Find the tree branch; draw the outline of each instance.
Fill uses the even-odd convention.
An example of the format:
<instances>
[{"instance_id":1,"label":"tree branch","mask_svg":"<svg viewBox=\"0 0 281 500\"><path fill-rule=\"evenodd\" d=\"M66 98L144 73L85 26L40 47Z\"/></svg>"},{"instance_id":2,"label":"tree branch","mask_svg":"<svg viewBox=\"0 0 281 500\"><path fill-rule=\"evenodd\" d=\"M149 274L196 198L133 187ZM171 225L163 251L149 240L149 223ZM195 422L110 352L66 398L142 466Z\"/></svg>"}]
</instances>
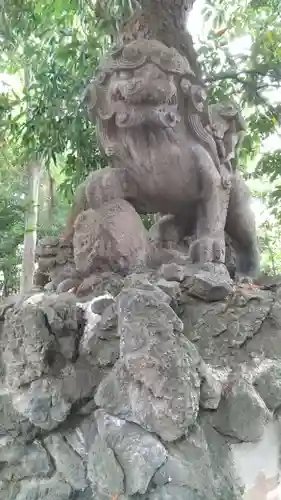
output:
<instances>
[{"instance_id":1,"label":"tree branch","mask_svg":"<svg viewBox=\"0 0 281 500\"><path fill-rule=\"evenodd\" d=\"M204 79L208 83L229 79L232 79L237 81L241 83L246 83L244 82L246 81L239 77L255 75L264 76L270 76L274 78L276 80L281 80L281 75L277 72L276 72L272 74L272 70L260 69L256 68L258 69L252 69L246 70L246 69L238 72L232 71L223 72L216 75L208 76Z\"/></svg>"}]
</instances>

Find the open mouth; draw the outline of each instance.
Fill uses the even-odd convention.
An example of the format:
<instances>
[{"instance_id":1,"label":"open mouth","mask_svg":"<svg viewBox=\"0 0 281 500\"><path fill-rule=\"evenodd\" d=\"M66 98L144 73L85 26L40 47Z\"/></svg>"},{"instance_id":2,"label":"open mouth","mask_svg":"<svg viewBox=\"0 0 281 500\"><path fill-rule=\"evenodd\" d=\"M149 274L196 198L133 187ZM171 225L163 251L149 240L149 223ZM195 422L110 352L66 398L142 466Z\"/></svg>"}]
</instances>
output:
<instances>
[{"instance_id":1,"label":"open mouth","mask_svg":"<svg viewBox=\"0 0 281 500\"><path fill-rule=\"evenodd\" d=\"M174 128L179 121L179 117L176 105L168 104L163 105L153 106L150 105L142 106L139 108L133 105L129 110L127 105L126 110L120 110L120 112L116 112L116 117L115 117L117 126L122 127L127 127L140 125L145 123L158 126L162 128Z\"/></svg>"},{"instance_id":2,"label":"open mouth","mask_svg":"<svg viewBox=\"0 0 281 500\"><path fill-rule=\"evenodd\" d=\"M140 93L133 95L128 95L126 99L124 99L128 104L135 105L140 105L147 106L145 105L153 106L157 107L163 105L176 105L177 103L177 98L176 94L172 94L171 96L167 97L168 96L155 95L148 93L146 93L142 92L144 93Z\"/></svg>"},{"instance_id":3,"label":"open mouth","mask_svg":"<svg viewBox=\"0 0 281 500\"><path fill-rule=\"evenodd\" d=\"M120 89L116 89L112 96L112 100L114 103L121 102L125 102L129 105L148 105L152 106L167 105L177 105L177 97L176 93L172 93L167 97L167 92L161 91L153 93L146 90L146 89L133 92L127 92L123 94Z\"/></svg>"}]
</instances>

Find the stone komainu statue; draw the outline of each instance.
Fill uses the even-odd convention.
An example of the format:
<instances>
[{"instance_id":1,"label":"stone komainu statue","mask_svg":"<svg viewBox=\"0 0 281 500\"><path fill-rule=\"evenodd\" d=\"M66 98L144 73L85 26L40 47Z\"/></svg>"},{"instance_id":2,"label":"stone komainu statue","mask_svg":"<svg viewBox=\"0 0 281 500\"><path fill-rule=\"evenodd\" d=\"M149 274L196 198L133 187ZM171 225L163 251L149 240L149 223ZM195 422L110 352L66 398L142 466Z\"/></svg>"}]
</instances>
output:
<instances>
[{"instance_id":1,"label":"stone komainu statue","mask_svg":"<svg viewBox=\"0 0 281 500\"><path fill-rule=\"evenodd\" d=\"M129 201L139 214L153 213L170 214L159 227L159 235L164 234L172 224L179 238L195 235L190 246L190 256L194 262L225 261L225 230L230 237L236 252L238 274L253 276L257 273L259 259L254 217L249 205L249 192L241 176L233 167L233 151L243 128L237 110L230 106L225 108L220 105L209 109L203 88L192 84L192 73L188 61L174 49L154 40L136 40L112 52L101 63L96 76L88 88L85 100L91 117L96 123L101 148L110 158L110 165L104 169L93 172L78 190L64 236L72 237L74 221L80 212L89 207L95 209L107 202L120 198Z\"/></svg>"}]
</instances>

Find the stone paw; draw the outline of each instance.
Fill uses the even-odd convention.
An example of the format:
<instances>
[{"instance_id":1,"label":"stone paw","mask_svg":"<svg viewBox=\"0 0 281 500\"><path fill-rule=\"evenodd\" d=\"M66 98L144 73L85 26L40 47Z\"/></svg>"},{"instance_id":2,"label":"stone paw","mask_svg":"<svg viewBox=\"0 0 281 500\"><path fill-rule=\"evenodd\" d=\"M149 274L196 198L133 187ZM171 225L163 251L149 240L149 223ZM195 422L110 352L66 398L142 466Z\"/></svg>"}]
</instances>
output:
<instances>
[{"instance_id":1,"label":"stone paw","mask_svg":"<svg viewBox=\"0 0 281 500\"><path fill-rule=\"evenodd\" d=\"M57 286L56 292L58 293L61 293L75 291L82 282L82 280L78 278L68 278L64 280Z\"/></svg>"},{"instance_id":2,"label":"stone paw","mask_svg":"<svg viewBox=\"0 0 281 500\"><path fill-rule=\"evenodd\" d=\"M189 254L192 262L198 262L202 263L209 262L220 262L224 263L225 259L225 248L224 239L216 239L208 237L204 237L196 240L190 245Z\"/></svg>"}]
</instances>

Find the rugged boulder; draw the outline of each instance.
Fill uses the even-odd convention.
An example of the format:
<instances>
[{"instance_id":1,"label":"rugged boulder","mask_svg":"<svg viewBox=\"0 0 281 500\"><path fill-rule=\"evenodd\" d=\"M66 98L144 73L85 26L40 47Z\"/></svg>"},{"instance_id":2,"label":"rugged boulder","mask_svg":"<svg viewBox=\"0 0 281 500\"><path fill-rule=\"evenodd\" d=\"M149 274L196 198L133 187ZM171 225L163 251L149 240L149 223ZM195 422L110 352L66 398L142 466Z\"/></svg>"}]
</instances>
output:
<instances>
[{"instance_id":1,"label":"rugged boulder","mask_svg":"<svg viewBox=\"0 0 281 500\"><path fill-rule=\"evenodd\" d=\"M1 347L0 438L0 498L12 500L169 500L242 500L244 489L250 500L255 498L255 483L264 469L264 481L274 490L277 480L280 431L281 383L281 289L269 290L233 286L222 272L220 266L200 269L183 263L178 265L166 264L157 272L131 274L122 279L113 273L102 273L82 301L71 293L34 293L13 301L2 309ZM259 448L261 453L251 462L251 454ZM270 461L265 457L268 449L271 457Z\"/></svg>"}]
</instances>

